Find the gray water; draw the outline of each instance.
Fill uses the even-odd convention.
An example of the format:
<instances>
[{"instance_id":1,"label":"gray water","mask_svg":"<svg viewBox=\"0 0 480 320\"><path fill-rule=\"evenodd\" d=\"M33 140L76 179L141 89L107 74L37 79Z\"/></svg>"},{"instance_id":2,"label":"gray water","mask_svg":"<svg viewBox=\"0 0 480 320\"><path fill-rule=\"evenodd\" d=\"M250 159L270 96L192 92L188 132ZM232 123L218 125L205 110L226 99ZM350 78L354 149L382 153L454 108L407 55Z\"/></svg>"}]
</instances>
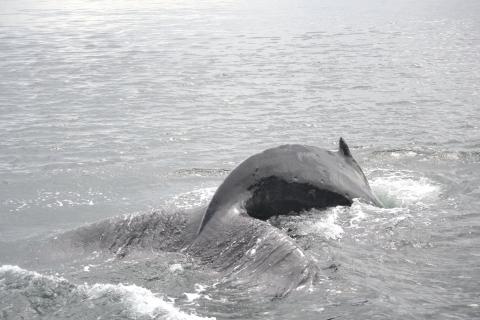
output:
<instances>
[{"instance_id":1,"label":"gray water","mask_svg":"<svg viewBox=\"0 0 480 320\"><path fill-rule=\"evenodd\" d=\"M103 1L55 1L1 0L0 11L0 266L0 318L97 319L193 319L197 318L278 319L480 319L480 49L480 2L473 0L267 1ZM221 273L197 265L191 257L178 253L138 251L120 259L101 251L72 249L48 252L51 257L63 256L62 264L40 262L38 252L19 252L17 257L6 253L34 239L47 239L109 217L149 214L153 209L171 211L205 206L224 177L245 158L264 149L286 143L302 143L336 150L339 137L343 135L386 208L376 208L356 201L351 208L339 207L271 222L276 227L294 231L291 235L329 276L306 290L299 290L282 299L262 298L262 289L221 286Z\"/></svg>"}]
</instances>

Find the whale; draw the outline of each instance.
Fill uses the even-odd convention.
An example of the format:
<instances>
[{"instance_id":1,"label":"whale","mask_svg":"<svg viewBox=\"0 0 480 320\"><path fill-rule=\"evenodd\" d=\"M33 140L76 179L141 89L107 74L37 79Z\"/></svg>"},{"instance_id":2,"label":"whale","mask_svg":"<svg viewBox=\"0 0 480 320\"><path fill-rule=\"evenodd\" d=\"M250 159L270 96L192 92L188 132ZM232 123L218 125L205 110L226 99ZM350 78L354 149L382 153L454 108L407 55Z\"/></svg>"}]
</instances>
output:
<instances>
[{"instance_id":1,"label":"whale","mask_svg":"<svg viewBox=\"0 0 480 320\"><path fill-rule=\"evenodd\" d=\"M320 263L316 257L311 257L300 244L283 230L276 228L268 221L271 217L283 215L298 215L315 208L320 213L328 207L351 205L355 199L377 206L382 206L380 200L374 195L362 169L353 157L345 140L340 137L338 150L332 151L318 147L296 144L278 146L253 155L245 160L232 171L218 188L202 215L196 217L187 228L192 243L186 247L186 251L217 269L223 271L226 278L264 285L263 292L275 297L282 297L299 288L308 287L324 275L324 268L319 268Z\"/></svg>"},{"instance_id":2,"label":"whale","mask_svg":"<svg viewBox=\"0 0 480 320\"><path fill-rule=\"evenodd\" d=\"M261 220L268 220L271 216L297 214L312 209L322 209L334 206L349 206L357 198L377 206L383 206L378 198L374 195L362 169L352 155L350 149L344 139L340 137L338 151L332 151L317 147L297 144L290 144L268 149L252 156L244 161L230 173L217 190L207 208L196 234L200 235L205 232L214 232L219 225L228 224L233 216L244 215Z\"/></svg>"},{"instance_id":3,"label":"whale","mask_svg":"<svg viewBox=\"0 0 480 320\"><path fill-rule=\"evenodd\" d=\"M148 213L141 213L114 217L67 231L46 239L36 239L14 246L0 243L2 263L37 266L66 265L72 261L90 261L92 254L114 255L115 259L108 259L112 264L132 254L140 255L144 253L153 259L162 259L164 253L170 253L190 259L202 269L215 271L219 278L217 287L227 290L243 290L247 292L258 292L260 296L274 299L283 297L293 291L320 283L319 279L329 276L332 257L327 252L312 254L300 239L290 236L288 232L273 225L269 218L279 215L298 215L311 209L322 209L334 206L348 206L357 198L377 206L382 205L373 193L362 170L352 155L346 142L340 137L338 150L332 151L318 147L295 144L278 146L251 156L237 166L223 181L207 205L186 210L166 208ZM323 210L313 210L314 214L321 214Z\"/></svg>"}]
</instances>

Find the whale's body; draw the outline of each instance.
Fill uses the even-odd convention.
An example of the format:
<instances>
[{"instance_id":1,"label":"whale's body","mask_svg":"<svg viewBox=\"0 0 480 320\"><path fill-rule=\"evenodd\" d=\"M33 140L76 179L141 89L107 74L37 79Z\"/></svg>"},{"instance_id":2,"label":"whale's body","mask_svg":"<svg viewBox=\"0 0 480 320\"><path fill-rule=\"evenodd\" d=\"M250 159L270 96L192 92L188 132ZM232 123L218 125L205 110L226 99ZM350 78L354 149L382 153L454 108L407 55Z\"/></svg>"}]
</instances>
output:
<instances>
[{"instance_id":1,"label":"whale's body","mask_svg":"<svg viewBox=\"0 0 480 320\"><path fill-rule=\"evenodd\" d=\"M372 192L364 173L351 154L349 149L344 140L340 139L338 151L335 152L312 146L298 145L285 145L270 149L254 155L247 159L231 172L215 193L208 207L198 230L199 234L220 224L228 223L233 216L241 214L264 220L276 215L297 214L302 211L314 208L320 209L340 205L350 205L355 197L379 206L379 201Z\"/></svg>"},{"instance_id":2,"label":"whale's body","mask_svg":"<svg viewBox=\"0 0 480 320\"><path fill-rule=\"evenodd\" d=\"M197 221L190 224L192 241L188 248L189 252L228 274L229 279L241 279L250 283L263 284L265 292L278 296L282 296L295 289L315 281L321 272L318 267L318 261L310 257L296 241L264 220L276 215L298 214L306 210L314 208L320 209L340 205L350 205L356 197L376 205L382 205L372 192L363 172L352 156L346 143L340 138L339 149L335 152L312 146L298 145L285 145L266 150L247 159L231 172L217 190L203 215L198 217Z\"/></svg>"},{"instance_id":3,"label":"whale's body","mask_svg":"<svg viewBox=\"0 0 480 320\"><path fill-rule=\"evenodd\" d=\"M377 205L381 204L373 194L362 171L352 156L344 141L340 140L339 150L335 152L315 147L299 145L286 145L264 151L249 158L232 171L217 190L207 208L196 208L186 212L162 211L109 219L64 233L46 241L35 239L24 244L22 249L18 246L6 245L2 250L2 263L22 264L31 259L35 265L43 262L50 266L52 260L59 265L78 258L78 254L103 251L113 253L120 260L134 250L145 250L149 252L170 252L183 253L210 268L219 272L220 278L219 286L247 288L261 292L265 297L280 297L300 288L307 288L324 275L328 257L311 256L301 243L265 220L272 216L282 214L298 214L307 209L351 204L354 198L359 198ZM19 256L18 251L24 252L26 256Z\"/></svg>"}]
</instances>

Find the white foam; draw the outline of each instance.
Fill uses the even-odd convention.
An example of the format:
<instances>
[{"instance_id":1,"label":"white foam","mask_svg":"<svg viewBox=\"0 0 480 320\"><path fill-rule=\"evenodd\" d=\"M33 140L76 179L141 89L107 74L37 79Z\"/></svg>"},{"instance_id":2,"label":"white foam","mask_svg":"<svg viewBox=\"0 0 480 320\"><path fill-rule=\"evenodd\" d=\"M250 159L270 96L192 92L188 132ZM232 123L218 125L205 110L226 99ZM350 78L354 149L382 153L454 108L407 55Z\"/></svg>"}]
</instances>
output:
<instances>
[{"instance_id":1,"label":"white foam","mask_svg":"<svg viewBox=\"0 0 480 320\"><path fill-rule=\"evenodd\" d=\"M416 177L412 172L406 171L398 171L394 172L387 172L382 176L372 179L370 184L374 192L380 199L386 207L403 207L413 205L425 205L428 203L432 203L437 199L440 192L440 187L426 177Z\"/></svg>"},{"instance_id":2,"label":"white foam","mask_svg":"<svg viewBox=\"0 0 480 320\"><path fill-rule=\"evenodd\" d=\"M207 286L197 283L195 285L195 291L198 292L202 292L206 291L207 287Z\"/></svg>"},{"instance_id":3,"label":"white foam","mask_svg":"<svg viewBox=\"0 0 480 320\"><path fill-rule=\"evenodd\" d=\"M188 301L191 302L200 298L202 295L198 293L189 293L185 292L184 294L187 298Z\"/></svg>"},{"instance_id":4,"label":"white foam","mask_svg":"<svg viewBox=\"0 0 480 320\"><path fill-rule=\"evenodd\" d=\"M35 280L46 280L56 282L68 282L65 278L57 276L45 275L32 271L26 270L17 266L13 265L3 265L1 266L0 267L0 276L4 275L9 273L16 276L24 278L25 277L30 277L34 279Z\"/></svg>"},{"instance_id":5,"label":"white foam","mask_svg":"<svg viewBox=\"0 0 480 320\"><path fill-rule=\"evenodd\" d=\"M342 207L335 207L324 214L320 216L320 218L314 221L304 221L299 223L298 227L301 234L321 234L326 238L335 240L341 238L344 232L342 226L337 223L339 211L343 209Z\"/></svg>"},{"instance_id":6,"label":"white foam","mask_svg":"<svg viewBox=\"0 0 480 320\"><path fill-rule=\"evenodd\" d=\"M369 221L369 228L372 226L370 222L377 224L381 223L396 224L411 217L410 212L410 208L402 207L384 208L361 202L357 199L355 199L350 207L344 207L345 212L349 213L345 216L349 216L349 225L346 227L355 229L362 228L366 228L362 221Z\"/></svg>"},{"instance_id":7,"label":"white foam","mask_svg":"<svg viewBox=\"0 0 480 320\"><path fill-rule=\"evenodd\" d=\"M157 317L160 316L165 319L176 319L181 320L186 319L190 320L197 319L207 319L192 314L188 314L181 311L171 302L158 297L148 289L134 285L112 284L98 284L91 285L83 285L79 287L90 299L96 299L107 296L118 298L130 310L139 315L145 315L153 317Z\"/></svg>"},{"instance_id":8,"label":"white foam","mask_svg":"<svg viewBox=\"0 0 480 320\"><path fill-rule=\"evenodd\" d=\"M350 220L349 221L349 227L352 228L357 228L361 227L361 222L369 218L369 213L367 212L374 212L383 210L385 209L380 208L364 203L360 202L358 199L354 199L353 203L349 209Z\"/></svg>"},{"instance_id":9,"label":"white foam","mask_svg":"<svg viewBox=\"0 0 480 320\"><path fill-rule=\"evenodd\" d=\"M171 264L169 267L169 269L171 272L182 271L184 270L182 265L180 264Z\"/></svg>"},{"instance_id":10,"label":"white foam","mask_svg":"<svg viewBox=\"0 0 480 320\"><path fill-rule=\"evenodd\" d=\"M396 158L409 157L409 158L414 157L418 155L419 154L413 151L393 151L395 152L391 152L391 156Z\"/></svg>"},{"instance_id":11,"label":"white foam","mask_svg":"<svg viewBox=\"0 0 480 320\"><path fill-rule=\"evenodd\" d=\"M185 292L184 294L189 302L192 302L200 298L203 298L209 300L213 300L208 295L204 294L207 288L208 287L201 284L196 283L195 286L195 292L193 293L189 293Z\"/></svg>"},{"instance_id":12,"label":"white foam","mask_svg":"<svg viewBox=\"0 0 480 320\"><path fill-rule=\"evenodd\" d=\"M22 278L33 278L28 280L30 284L32 280L36 282L43 281L52 281L56 283L66 283L71 290L70 293L84 295L93 300L105 297L110 298L115 298L115 301L120 301L129 311L135 315L143 315L153 317L161 317L162 319L181 320L210 319L215 318L205 318L183 312L175 306L172 301L166 301L156 295L148 289L135 285L113 284L105 284L97 283L92 285L86 284L75 286L62 277L45 275L36 272L23 269L17 266L9 265L2 265L0 268L0 279L10 274Z\"/></svg>"}]
</instances>

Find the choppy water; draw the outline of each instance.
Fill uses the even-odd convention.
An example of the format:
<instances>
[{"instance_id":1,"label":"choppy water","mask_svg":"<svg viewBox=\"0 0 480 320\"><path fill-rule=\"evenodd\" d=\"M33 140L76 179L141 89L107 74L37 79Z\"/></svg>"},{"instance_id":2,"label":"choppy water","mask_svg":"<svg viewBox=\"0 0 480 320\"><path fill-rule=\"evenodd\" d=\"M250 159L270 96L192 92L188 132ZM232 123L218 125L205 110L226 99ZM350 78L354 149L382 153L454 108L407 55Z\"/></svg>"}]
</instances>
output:
<instances>
[{"instance_id":1,"label":"choppy water","mask_svg":"<svg viewBox=\"0 0 480 320\"><path fill-rule=\"evenodd\" d=\"M0 266L0 318L126 318L193 319L197 318L286 319L480 319L480 15L480 2L472 0L408 1L283 1L23 1L3 0L0 4ZM72 249L48 254L59 263L44 263L35 251L6 255L33 237L48 238L105 218L125 214L147 215L152 209L196 208L207 203L220 182L241 160L263 149L285 143L302 143L334 149L339 135L346 138L375 191L388 208L376 208L357 202L350 208L339 207L271 221L273 225L288 231L328 276L308 290L297 291L280 300L262 299L262 290L218 284L222 276L180 253L137 251L120 260L102 251Z\"/></svg>"}]
</instances>

